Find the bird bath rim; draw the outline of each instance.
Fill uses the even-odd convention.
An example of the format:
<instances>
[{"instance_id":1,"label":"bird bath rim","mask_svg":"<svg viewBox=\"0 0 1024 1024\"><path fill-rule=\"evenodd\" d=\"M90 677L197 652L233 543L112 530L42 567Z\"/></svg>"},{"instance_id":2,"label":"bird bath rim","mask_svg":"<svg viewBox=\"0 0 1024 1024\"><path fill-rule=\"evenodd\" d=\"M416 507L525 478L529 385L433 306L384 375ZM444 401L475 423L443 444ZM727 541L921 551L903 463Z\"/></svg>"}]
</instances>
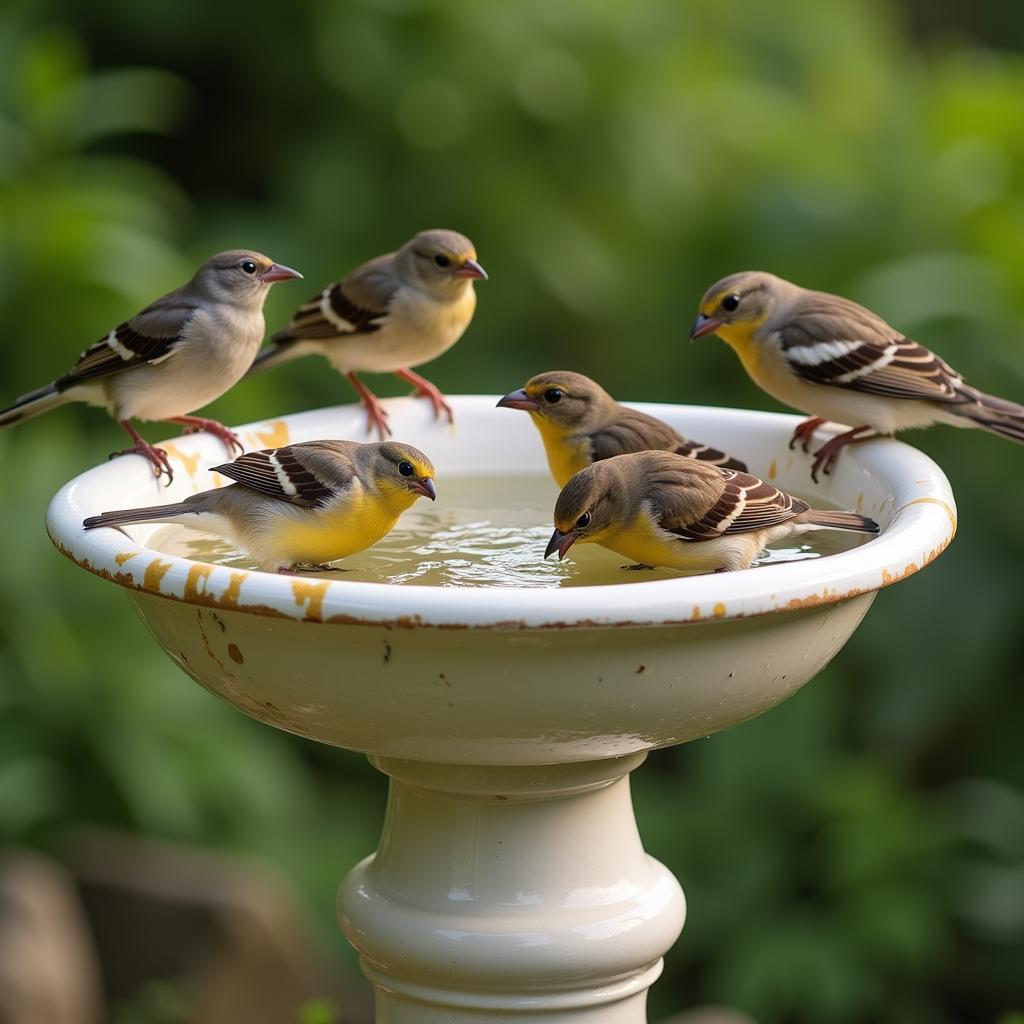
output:
<instances>
[{"instance_id":1,"label":"bird bath rim","mask_svg":"<svg viewBox=\"0 0 1024 1024\"><path fill-rule=\"evenodd\" d=\"M571 588L417 586L288 576L211 564L167 554L110 529L84 531L82 519L110 508L162 503L214 485L218 478L202 470L226 461L222 445L209 435L191 435L164 443L176 470L174 484L164 488L140 458L127 457L92 468L66 484L51 501L46 530L57 549L84 568L125 587L196 605L326 624L363 625L392 628L587 629L604 626L651 627L743 618L837 603L892 584L920 570L942 552L956 533L956 510L948 480L932 459L906 444L884 438L845 450L833 475L816 487L808 479L810 457L787 448L797 416L757 411L667 404L630 403L689 434L746 458L752 472L788 489L861 511L879 520L881 535L858 547L822 558L764 566L730 573ZM443 501L445 476L493 475L494 437L499 435L503 471L510 477L547 474L541 441L527 416L495 408L496 396L454 396L455 426L433 422L427 403L407 397L386 402L396 438L422 447L438 466L439 500ZM362 407L349 405L300 413L237 428L248 450L325 437L366 438Z\"/></svg>"}]
</instances>

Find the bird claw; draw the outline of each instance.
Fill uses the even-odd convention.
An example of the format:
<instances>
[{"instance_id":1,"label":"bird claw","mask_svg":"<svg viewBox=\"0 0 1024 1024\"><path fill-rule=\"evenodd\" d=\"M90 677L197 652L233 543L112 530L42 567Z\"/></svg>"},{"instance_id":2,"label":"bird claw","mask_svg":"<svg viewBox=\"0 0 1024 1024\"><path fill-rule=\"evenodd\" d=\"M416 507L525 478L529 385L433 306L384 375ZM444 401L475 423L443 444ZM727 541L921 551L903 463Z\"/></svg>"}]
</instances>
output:
<instances>
[{"instance_id":1,"label":"bird claw","mask_svg":"<svg viewBox=\"0 0 1024 1024\"><path fill-rule=\"evenodd\" d=\"M382 404L372 395L372 401L364 397L364 404L367 414L367 433L371 434L376 430L382 442L392 435L388 419L388 415Z\"/></svg>"},{"instance_id":2,"label":"bird claw","mask_svg":"<svg viewBox=\"0 0 1024 1024\"><path fill-rule=\"evenodd\" d=\"M171 421L185 426L183 433L187 435L204 432L211 433L223 442L230 455L234 455L236 447L240 455L244 450L244 446L238 435L218 421L212 419L201 417L184 416L175 418Z\"/></svg>"},{"instance_id":3,"label":"bird claw","mask_svg":"<svg viewBox=\"0 0 1024 1024\"><path fill-rule=\"evenodd\" d=\"M854 428L831 438L815 452L811 469L811 479L815 484L819 483L819 473L829 476L842 448L859 441L866 440L875 435L875 430L867 425Z\"/></svg>"},{"instance_id":4,"label":"bird claw","mask_svg":"<svg viewBox=\"0 0 1024 1024\"><path fill-rule=\"evenodd\" d=\"M157 479L166 472L168 485L173 481L173 471L167 454L163 449L153 446L140 439L130 448L109 453L108 459L113 459L124 455L137 454L142 456L150 462L154 469Z\"/></svg>"},{"instance_id":5,"label":"bird claw","mask_svg":"<svg viewBox=\"0 0 1024 1024\"><path fill-rule=\"evenodd\" d=\"M814 431L828 420L822 417L811 417L801 422L794 430L788 446L792 451L799 440L804 453L809 453L809 447Z\"/></svg>"},{"instance_id":6,"label":"bird claw","mask_svg":"<svg viewBox=\"0 0 1024 1024\"><path fill-rule=\"evenodd\" d=\"M441 419L443 414L449 423L454 423L453 407L447 402L439 388L428 380L408 369L396 371L396 376L413 385L414 390L412 394L416 397L423 397L429 400L432 405L435 419Z\"/></svg>"}]
</instances>

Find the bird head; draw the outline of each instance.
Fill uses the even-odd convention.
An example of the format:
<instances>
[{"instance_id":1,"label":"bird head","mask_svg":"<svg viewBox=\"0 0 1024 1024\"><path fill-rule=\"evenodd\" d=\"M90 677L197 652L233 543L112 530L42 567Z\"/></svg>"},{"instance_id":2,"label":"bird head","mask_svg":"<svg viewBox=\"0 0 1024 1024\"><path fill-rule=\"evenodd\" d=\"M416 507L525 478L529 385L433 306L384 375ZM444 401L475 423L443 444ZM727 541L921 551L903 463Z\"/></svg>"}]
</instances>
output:
<instances>
[{"instance_id":1,"label":"bird head","mask_svg":"<svg viewBox=\"0 0 1024 1024\"><path fill-rule=\"evenodd\" d=\"M408 508L420 495L427 497L432 501L436 499L436 489L434 483L435 469L429 458L415 447L399 442L388 441L369 446L376 450L373 468L373 477L379 491L387 498L394 499L395 503Z\"/></svg>"},{"instance_id":2,"label":"bird head","mask_svg":"<svg viewBox=\"0 0 1024 1024\"><path fill-rule=\"evenodd\" d=\"M770 317L782 292L792 286L771 274L757 271L748 271L733 274L718 281L707 290L700 303L698 315L690 331L690 339L694 340L710 333L717 333L727 341L747 338Z\"/></svg>"},{"instance_id":3,"label":"bird head","mask_svg":"<svg viewBox=\"0 0 1024 1024\"><path fill-rule=\"evenodd\" d=\"M546 421L567 431L585 431L614 400L596 382L581 374L570 371L549 371L532 377L523 388L510 392L498 401L497 407L526 410L539 420Z\"/></svg>"},{"instance_id":4,"label":"bird head","mask_svg":"<svg viewBox=\"0 0 1024 1024\"><path fill-rule=\"evenodd\" d=\"M229 250L215 255L204 262L192 280L197 290L206 297L215 301L223 301L262 306L271 285L280 281L303 278L299 272L281 264L258 252L247 250Z\"/></svg>"},{"instance_id":5,"label":"bird head","mask_svg":"<svg viewBox=\"0 0 1024 1024\"><path fill-rule=\"evenodd\" d=\"M621 456L608 460L595 463L575 474L560 492L554 511L554 530L545 551L545 559L557 551L560 561L574 544L598 542L633 517L629 514L631 504L628 482L614 464L627 456Z\"/></svg>"},{"instance_id":6,"label":"bird head","mask_svg":"<svg viewBox=\"0 0 1024 1024\"><path fill-rule=\"evenodd\" d=\"M400 273L408 276L418 287L440 298L450 298L459 294L476 279L487 279L488 275L477 260L475 248L470 240L457 232L445 229L434 229L420 232L397 253L396 260Z\"/></svg>"}]
</instances>

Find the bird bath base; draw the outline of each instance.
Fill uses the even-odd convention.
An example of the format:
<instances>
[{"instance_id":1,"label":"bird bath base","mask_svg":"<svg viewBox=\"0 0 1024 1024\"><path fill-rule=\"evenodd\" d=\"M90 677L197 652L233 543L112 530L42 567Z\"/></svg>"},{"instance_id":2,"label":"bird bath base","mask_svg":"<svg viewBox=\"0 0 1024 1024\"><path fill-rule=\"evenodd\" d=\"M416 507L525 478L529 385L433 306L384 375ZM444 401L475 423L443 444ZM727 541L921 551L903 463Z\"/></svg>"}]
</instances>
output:
<instances>
[{"instance_id":1,"label":"bird bath base","mask_svg":"<svg viewBox=\"0 0 1024 1024\"><path fill-rule=\"evenodd\" d=\"M684 922L684 895L669 870L643 853L629 798L629 776L651 749L703 737L763 713L787 698L825 666L857 628L878 589L914 573L942 551L955 531L955 508L944 476L925 456L895 441L873 441L844 453L837 471L815 494L878 519L882 535L861 547L825 558L719 575L564 589L419 587L277 576L171 556L149 546L154 527L83 532L82 519L117 504L135 506L170 501L210 485L204 470L225 457L215 439L196 435L167 445L176 470L173 486L161 487L140 459L124 458L92 470L66 485L51 503L47 529L58 548L80 565L123 586L158 643L198 683L254 717L307 738L364 752L391 779L388 809L379 850L349 873L339 896L339 918L376 990L380 1024L474 1024L540 1017L552 1024L640 1024L647 993ZM528 420L493 408L493 398L455 399L456 429L434 424L424 403L403 399L388 404L396 437L418 444L435 460L441 502L445 479L494 473L495 436L500 430L502 471L535 480L545 472L540 441ZM747 458L753 472L806 494L809 457L786 447L797 418L733 410L644 406L683 431ZM362 410L343 406L240 429L249 449L323 437L362 437Z\"/></svg>"}]
</instances>

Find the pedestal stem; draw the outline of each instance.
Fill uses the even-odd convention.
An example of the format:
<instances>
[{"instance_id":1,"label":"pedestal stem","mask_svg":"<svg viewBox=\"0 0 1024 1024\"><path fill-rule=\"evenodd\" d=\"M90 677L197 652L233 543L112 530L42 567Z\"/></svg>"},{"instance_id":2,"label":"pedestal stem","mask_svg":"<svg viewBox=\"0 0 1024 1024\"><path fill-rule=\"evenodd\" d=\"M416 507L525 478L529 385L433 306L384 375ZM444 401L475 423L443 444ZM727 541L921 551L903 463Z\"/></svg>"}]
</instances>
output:
<instances>
[{"instance_id":1,"label":"pedestal stem","mask_svg":"<svg viewBox=\"0 0 1024 1024\"><path fill-rule=\"evenodd\" d=\"M661 972L661 958L682 929L686 906L678 883L664 867L643 852L630 803L628 773L644 760L644 753L609 760L535 767L466 767L376 758L372 762L392 779L380 850L353 869L341 888L338 911L344 931L359 952L364 970L377 990L377 1024L481 1024L541 1017L549 1024L643 1024L646 990Z\"/></svg>"}]
</instances>

